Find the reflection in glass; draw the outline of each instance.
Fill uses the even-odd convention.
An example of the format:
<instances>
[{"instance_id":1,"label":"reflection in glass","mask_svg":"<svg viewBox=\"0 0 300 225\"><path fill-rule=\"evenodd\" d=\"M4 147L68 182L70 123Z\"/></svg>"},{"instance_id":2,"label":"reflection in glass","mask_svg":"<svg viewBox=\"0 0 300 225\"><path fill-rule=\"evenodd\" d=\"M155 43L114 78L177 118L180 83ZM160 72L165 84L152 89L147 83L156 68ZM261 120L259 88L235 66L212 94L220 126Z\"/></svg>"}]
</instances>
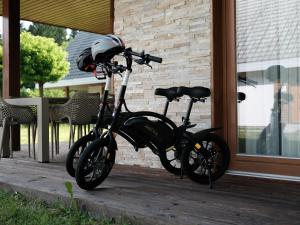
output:
<instances>
[{"instance_id":1,"label":"reflection in glass","mask_svg":"<svg viewBox=\"0 0 300 225\"><path fill-rule=\"evenodd\" d=\"M300 18L298 14L300 10L300 1L294 0L285 1L283 0L236 0L236 22L237 56L237 74L238 78L237 91L244 93L246 97L243 101L238 101L238 148L239 153L246 154L280 156L291 157L300 157L300 40Z\"/></svg>"}]
</instances>

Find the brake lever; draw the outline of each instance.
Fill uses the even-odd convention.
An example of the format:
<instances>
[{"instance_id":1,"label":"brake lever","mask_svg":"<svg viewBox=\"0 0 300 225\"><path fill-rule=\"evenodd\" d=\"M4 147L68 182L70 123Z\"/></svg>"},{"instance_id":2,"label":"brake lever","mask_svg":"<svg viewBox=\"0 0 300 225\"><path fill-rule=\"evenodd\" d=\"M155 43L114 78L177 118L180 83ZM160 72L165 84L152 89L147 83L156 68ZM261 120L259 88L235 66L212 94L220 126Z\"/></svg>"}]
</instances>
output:
<instances>
[{"instance_id":1,"label":"brake lever","mask_svg":"<svg viewBox=\"0 0 300 225\"><path fill-rule=\"evenodd\" d=\"M137 64L142 65L146 62L145 61L142 57L141 59L134 59L134 60Z\"/></svg>"},{"instance_id":2,"label":"brake lever","mask_svg":"<svg viewBox=\"0 0 300 225\"><path fill-rule=\"evenodd\" d=\"M152 69L153 68L150 64L146 63L144 64Z\"/></svg>"}]
</instances>

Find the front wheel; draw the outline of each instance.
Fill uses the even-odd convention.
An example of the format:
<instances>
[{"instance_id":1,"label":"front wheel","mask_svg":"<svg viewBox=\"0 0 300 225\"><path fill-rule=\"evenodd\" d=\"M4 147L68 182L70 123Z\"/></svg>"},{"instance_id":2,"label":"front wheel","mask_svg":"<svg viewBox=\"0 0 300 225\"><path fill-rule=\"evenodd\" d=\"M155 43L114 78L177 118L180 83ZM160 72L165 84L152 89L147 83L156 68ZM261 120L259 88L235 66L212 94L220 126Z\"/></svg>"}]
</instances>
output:
<instances>
[{"instance_id":1,"label":"front wheel","mask_svg":"<svg viewBox=\"0 0 300 225\"><path fill-rule=\"evenodd\" d=\"M211 181L214 181L221 177L226 171L228 168L230 160L230 152L228 147L225 141L220 137L214 133L210 133L203 135L196 133L194 137L197 146L191 146L191 147L184 149L181 158L182 167L185 174L192 180L198 183L203 184L209 184L209 176L211 177ZM201 146L200 149L198 146Z\"/></svg>"},{"instance_id":2,"label":"front wheel","mask_svg":"<svg viewBox=\"0 0 300 225\"><path fill-rule=\"evenodd\" d=\"M115 160L115 153L116 149L109 149L109 141L105 138L99 138L91 143L85 150L82 154L79 160L76 170L76 181L79 187L86 190L90 190L95 188L103 182L109 174L114 164Z\"/></svg>"},{"instance_id":3,"label":"front wheel","mask_svg":"<svg viewBox=\"0 0 300 225\"><path fill-rule=\"evenodd\" d=\"M76 169L79 159L80 156L89 144L95 139L94 135L90 134L86 135L77 140L71 147L67 155L66 162L66 169L69 175L73 177L75 177L75 173Z\"/></svg>"}]
</instances>

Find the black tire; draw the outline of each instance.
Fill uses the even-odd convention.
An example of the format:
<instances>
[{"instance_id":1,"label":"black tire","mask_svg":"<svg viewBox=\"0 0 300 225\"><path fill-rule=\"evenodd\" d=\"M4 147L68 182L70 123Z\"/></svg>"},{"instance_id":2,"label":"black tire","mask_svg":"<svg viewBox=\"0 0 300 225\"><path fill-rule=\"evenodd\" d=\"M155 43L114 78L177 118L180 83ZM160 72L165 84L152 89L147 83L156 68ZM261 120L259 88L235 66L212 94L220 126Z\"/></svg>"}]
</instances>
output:
<instances>
[{"instance_id":1,"label":"black tire","mask_svg":"<svg viewBox=\"0 0 300 225\"><path fill-rule=\"evenodd\" d=\"M103 182L109 174L114 164L115 160L115 154L116 149L109 149L108 147L109 143L107 139L102 138L98 138L98 139L92 142L85 150L80 157L76 170L76 181L79 187L86 190L90 190L95 188Z\"/></svg>"},{"instance_id":2,"label":"black tire","mask_svg":"<svg viewBox=\"0 0 300 225\"><path fill-rule=\"evenodd\" d=\"M186 175L192 180L198 183L203 184L209 184L209 176L207 167L208 163L207 162L211 163L212 170L211 175L211 180L214 181L221 177L225 173L228 168L230 160L230 152L228 147L226 143L222 138L217 135L213 133L209 133L205 135L197 134L197 132L194 136L196 142L201 144L203 149L197 150L194 146L184 149L182 153L181 160L183 170ZM207 157L203 157L205 153Z\"/></svg>"},{"instance_id":3,"label":"black tire","mask_svg":"<svg viewBox=\"0 0 300 225\"><path fill-rule=\"evenodd\" d=\"M78 162L80 156L88 145L94 140L94 135L90 134L89 134L87 135L86 135L77 140L71 147L67 155L66 162L66 169L68 173L70 176L75 177L75 173Z\"/></svg>"},{"instance_id":4,"label":"black tire","mask_svg":"<svg viewBox=\"0 0 300 225\"><path fill-rule=\"evenodd\" d=\"M180 156L175 147L171 148L164 151L159 152L160 161L163 167L169 172L173 174L178 176L181 175L181 165Z\"/></svg>"}]
</instances>

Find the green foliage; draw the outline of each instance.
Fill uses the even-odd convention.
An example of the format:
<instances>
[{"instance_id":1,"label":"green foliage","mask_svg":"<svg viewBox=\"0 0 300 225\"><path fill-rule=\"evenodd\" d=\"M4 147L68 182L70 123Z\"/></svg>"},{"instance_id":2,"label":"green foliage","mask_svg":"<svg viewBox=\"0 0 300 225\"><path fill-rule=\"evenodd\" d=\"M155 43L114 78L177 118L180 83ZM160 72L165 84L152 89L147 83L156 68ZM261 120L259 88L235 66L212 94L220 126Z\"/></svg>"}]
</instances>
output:
<instances>
[{"instance_id":1,"label":"green foliage","mask_svg":"<svg viewBox=\"0 0 300 225\"><path fill-rule=\"evenodd\" d=\"M34 35L37 36L41 36L51 38L53 38L57 44L61 45L66 41L67 41L66 37L67 33L65 28L64 28L53 26L43 24L35 23L34 23L29 26L28 31L29 32Z\"/></svg>"},{"instance_id":2,"label":"green foliage","mask_svg":"<svg viewBox=\"0 0 300 225\"><path fill-rule=\"evenodd\" d=\"M109 218L102 218L96 219L91 217L86 213L79 211L75 212L65 207L62 202L58 202L51 206L49 206L43 202L38 200L29 201L23 196L18 193L11 194L4 192L0 190L0 224L3 225L67 225L131 225L132 223L127 220L123 218L119 219Z\"/></svg>"},{"instance_id":3,"label":"green foliage","mask_svg":"<svg viewBox=\"0 0 300 225\"><path fill-rule=\"evenodd\" d=\"M73 200L73 186L71 182L67 181L66 183L65 181L65 186L68 193L71 199L72 198Z\"/></svg>"},{"instance_id":4,"label":"green foliage","mask_svg":"<svg viewBox=\"0 0 300 225\"><path fill-rule=\"evenodd\" d=\"M44 92L44 97L66 97L65 94L64 90L60 89L45 89ZM39 90L37 89L32 89L24 87L22 87L20 91L20 95L24 97L38 97L39 95Z\"/></svg>"},{"instance_id":5,"label":"green foliage","mask_svg":"<svg viewBox=\"0 0 300 225\"><path fill-rule=\"evenodd\" d=\"M60 142L68 142L69 140L69 133L70 129L69 124L60 124L59 132L60 138L59 136ZM28 132L27 125L22 125L20 130L20 134L21 144L28 144ZM49 140L51 140L51 128L49 124ZM76 134L76 138L78 138L77 135L77 131Z\"/></svg>"},{"instance_id":6,"label":"green foliage","mask_svg":"<svg viewBox=\"0 0 300 225\"><path fill-rule=\"evenodd\" d=\"M3 71L2 73L3 69L3 49L1 44L0 47L0 93L1 91L0 96L2 96L2 92L3 82L2 83L3 79Z\"/></svg>"},{"instance_id":7,"label":"green foliage","mask_svg":"<svg viewBox=\"0 0 300 225\"><path fill-rule=\"evenodd\" d=\"M30 83L34 82L39 84L40 92L40 96L44 96L43 95L42 89L45 82L53 82L58 80L67 73L69 68L69 64L66 59L68 54L60 47L55 43L53 39L38 36L34 36L27 32L22 32L21 35L21 79L23 83Z\"/></svg>"},{"instance_id":8,"label":"green foliage","mask_svg":"<svg viewBox=\"0 0 300 225\"><path fill-rule=\"evenodd\" d=\"M74 200L73 186L71 182L67 181L66 183L65 181L65 185L67 192L69 195L71 203L70 206L70 210L72 210L76 213L80 212L79 211L79 207L75 199Z\"/></svg>"}]
</instances>

